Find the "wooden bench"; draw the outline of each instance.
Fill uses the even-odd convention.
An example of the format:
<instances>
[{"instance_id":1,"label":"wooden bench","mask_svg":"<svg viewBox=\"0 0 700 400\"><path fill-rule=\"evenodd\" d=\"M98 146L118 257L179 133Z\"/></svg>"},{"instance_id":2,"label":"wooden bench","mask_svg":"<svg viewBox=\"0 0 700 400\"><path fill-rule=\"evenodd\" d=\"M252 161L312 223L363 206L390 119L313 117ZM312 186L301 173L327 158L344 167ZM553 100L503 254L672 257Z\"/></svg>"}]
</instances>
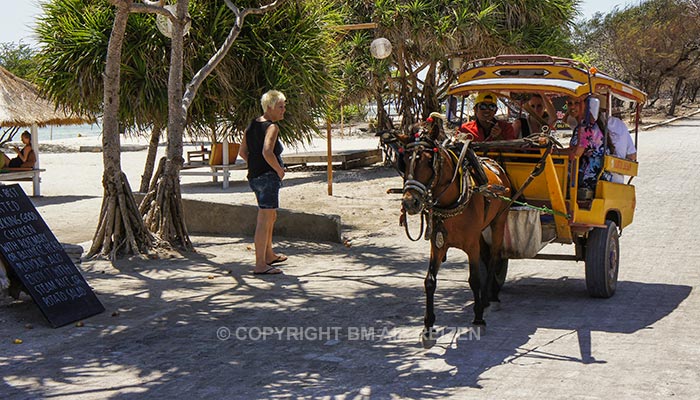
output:
<instances>
[{"instance_id":1,"label":"wooden bench","mask_svg":"<svg viewBox=\"0 0 700 400\"><path fill-rule=\"evenodd\" d=\"M362 167L371 165L383 161L382 149L371 149L369 150L345 150L333 151L331 158L331 162L335 164L340 164L341 169L346 169L356 167ZM326 150L293 154L282 154L283 163L288 167L298 165L306 166L309 163L327 163L328 158Z\"/></svg>"},{"instance_id":2,"label":"wooden bench","mask_svg":"<svg viewBox=\"0 0 700 400\"><path fill-rule=\"evenodd\" d=\"M210 155L211 155L211 151L207 149L202 145L199 150L191 151L187 151L186 155L187 159L187 164L191 164L194 162L208 163Z\"/></svg>"},{"instance_id":3,"label":"wooden bench","mask_svg":"<svg viewBox=\"0 0 700 400\"><path fill-rule=\"evenodd\" d=\"M200 162L190 162L183 164L180 173L181 176L211 176L213 182L218 182L218 178L220 175L223 179L223 189L227 189L229 187L230 171L235 170L244 170L247 168L247 164L241 160L237 160L237 162L233 164L223 165L209 165L208 163Z\"/></svg>"},{"instance_id":4,"label":"wooden bench","mask_svg":"<svg viewBox=\"0 0 700 400\"><path fill-rule=\"evenodd\" d=\"M0 181L33 181L33 196L37 197L40 196L40 185L41 179L39 174L46 169L24 168L5 168L0 171Z\"/></svg>"}]
</instances>

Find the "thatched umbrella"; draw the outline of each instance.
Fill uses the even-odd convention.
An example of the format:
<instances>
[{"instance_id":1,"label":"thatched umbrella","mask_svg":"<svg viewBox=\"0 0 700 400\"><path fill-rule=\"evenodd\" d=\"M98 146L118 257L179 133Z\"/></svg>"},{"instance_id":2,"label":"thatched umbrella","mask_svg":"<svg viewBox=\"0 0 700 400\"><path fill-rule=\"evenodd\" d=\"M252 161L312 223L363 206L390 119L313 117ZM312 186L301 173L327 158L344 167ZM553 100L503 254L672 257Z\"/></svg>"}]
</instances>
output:
<instances>
[{"instance_id":1,"label":"thatched umbrella","mask_svg":"<svg viewBox=\"0 0 700 400\"><path fill-rule=\"evenodd\" d=\"M84 117L57 109L51 102L41 97L36 87L30 83L16 76L0 66L0 127L11 127L16 126L23 127L55 125L68 125L94 122L94 118Z\"/></svg>"},{"instance_id":2,"label":"thatched umbrella","mask_svg":"<svg viewBox=\"0 0 700 400\"><path fill-rule=\"evenodd\" d=\"M51 102L40 96L38 89L30 83L16 76L0 66L0 127L30 127L32 135L32 140L31 144L36 154L36 162L34 168L39 171L38 138L38 127L50 125L70 125L94 122L94 118L82 116L62 110L56 108ZM38 172L33 175L34 185L34 195L38 197L40 193L39 186L39 177Z\"/></svg>"}]
</instances>

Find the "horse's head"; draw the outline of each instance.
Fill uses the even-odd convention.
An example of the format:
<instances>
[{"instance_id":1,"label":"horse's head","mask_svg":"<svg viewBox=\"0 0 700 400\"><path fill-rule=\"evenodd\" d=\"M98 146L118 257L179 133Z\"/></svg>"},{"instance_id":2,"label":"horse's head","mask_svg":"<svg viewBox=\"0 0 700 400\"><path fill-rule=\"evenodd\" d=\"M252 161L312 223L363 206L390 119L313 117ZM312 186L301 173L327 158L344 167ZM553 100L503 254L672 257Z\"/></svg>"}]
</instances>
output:
<instances>
[{"instance_id":1,"label":"horse's head","mask_svg":"<svg viewBox=\"0 0 700 400\"><path fill-rule=\"evenodd\" d=\"M413 124L409 135L402 135L396 136L402 145L399 151L401 155L401 163L404 167L404 181L402 205L408 214L413 215L421 212L428 203L432 203L431 197L434 188L438 181L440 169L442 147L438 140L444 135L439 120L435 120L432 116L424 123Z\"/></svg>"}]
</instances>

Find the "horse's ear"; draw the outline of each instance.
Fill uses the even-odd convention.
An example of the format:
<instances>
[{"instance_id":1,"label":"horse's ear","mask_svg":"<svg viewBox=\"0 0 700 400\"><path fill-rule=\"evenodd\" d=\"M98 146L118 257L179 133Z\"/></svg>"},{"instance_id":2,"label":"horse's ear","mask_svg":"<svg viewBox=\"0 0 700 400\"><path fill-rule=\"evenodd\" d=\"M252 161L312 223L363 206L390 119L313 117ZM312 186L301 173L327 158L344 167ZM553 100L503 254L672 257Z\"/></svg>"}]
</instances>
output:
<instances>
[{"instance_id":1,"label":"horse's ear","mask_svg":"<svg viewBox=\"0 0 700 400\"><path fill-rule=\"evenodd\" d=\"M429 137L433 140L438 141L442 141L445 137L444 131L442 126L443 122L446 118L444 115L437 112L432 112L426 121L430 123L429 133Z\"/></svg>"},{"instance_id":2,"label":"horse's ear","mask_svg":"<svg viewBox=\"0 0 700 400\"><path fill-rule=\"evenodd\" d=\"M440 120L436 120L432 122L429 133L429 137L433 140L438 141L441 137Z\"/></svg>"},{"instance_id":3,"label":"horse's ear","mask_svg":"<svg viewBox=\"0 0 700 400\"><path fill-rule=\"evenodd\" d=\"M405 133L398 133L398 132L394 134L397 140L403 144L405 145L409 143L411 136Z\"/></svg>"}]
</instances>

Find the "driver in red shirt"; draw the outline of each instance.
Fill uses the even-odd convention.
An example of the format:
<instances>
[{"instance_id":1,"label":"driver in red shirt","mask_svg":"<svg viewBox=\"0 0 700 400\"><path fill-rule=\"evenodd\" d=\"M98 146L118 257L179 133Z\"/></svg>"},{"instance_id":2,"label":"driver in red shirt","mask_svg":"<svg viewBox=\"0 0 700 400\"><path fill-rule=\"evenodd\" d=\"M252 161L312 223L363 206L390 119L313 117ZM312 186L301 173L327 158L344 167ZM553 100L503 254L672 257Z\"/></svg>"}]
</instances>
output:
<instances>
[{"instance_id":1,"label":"driver in red shirt","mask_svg":"<svg viewBox=\"0 0 700 400\"><path fill-rule=\"evenodd\" d=\"M498 120L494 117L498 109L497 102L498 98L496 94L489 92L480 92L477 96L474 108L475 120L462 124L459 129L461 132L470 133L474 136L473 141L478 142L484 141L505 140L512 140L517 138L512 126L508 122Z\"/></svg>"}]
</instances>

